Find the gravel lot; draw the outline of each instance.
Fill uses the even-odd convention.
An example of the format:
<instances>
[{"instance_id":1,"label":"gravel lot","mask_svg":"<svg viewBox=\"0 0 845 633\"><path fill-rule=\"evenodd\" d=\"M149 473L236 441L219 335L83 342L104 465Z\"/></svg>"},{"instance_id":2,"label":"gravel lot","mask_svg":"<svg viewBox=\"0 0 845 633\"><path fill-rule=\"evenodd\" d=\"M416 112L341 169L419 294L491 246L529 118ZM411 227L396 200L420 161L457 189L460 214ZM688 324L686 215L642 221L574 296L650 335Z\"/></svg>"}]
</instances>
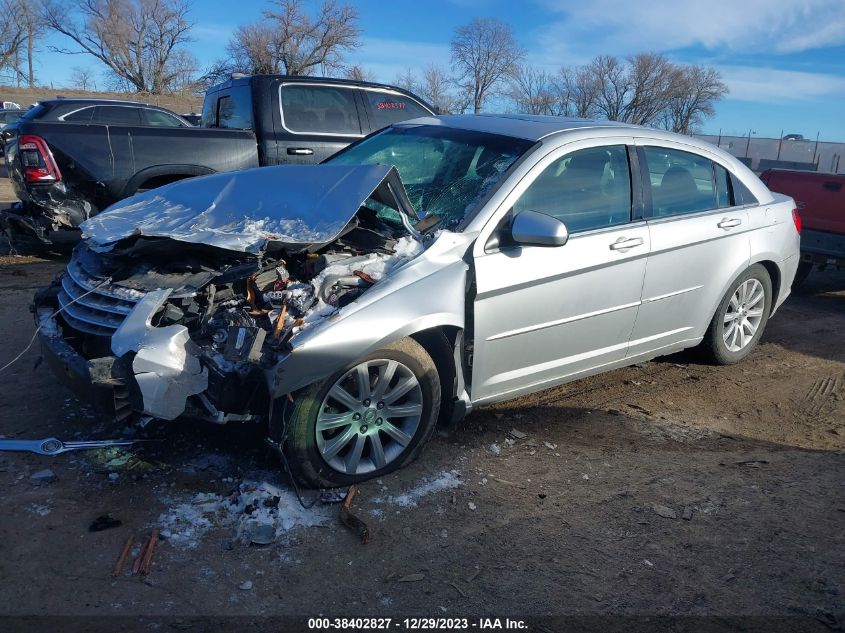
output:
<instances>
[{"instance_id":1,"label":"gravel lot","mask_svg":"<svg viewBox=\"0 0 845 633\"><path fill-rule=\"evenodd\" d=\"M620 370L475 412L457 430L444 429L419 461L397 475L363 485L352 510L373 529L372 543L363 546L338 520L336 504L302 512L256 429L179 422L152 430L167 441L132 450L73 453L51 458L0 452L0 544L0 615L132 616L118 627L108 617L89 620L86 628L155 630L135 616L173 616L165 630L215 630L197 615L266 617L277 626L281 616L511 616L617 614L800 618L801 631L842 627L845 555L845 272L812 274L804 291L792 297L771 321L761 344L745 363L731 367L710 367L687 353ZM34 346L0 381L0 434L12 438L117 438L122 430L97 417L53 380ZM62 259L0 258L0 316L5 334L0 340L0 365L15 356L26 344L34 329L27 309L33 292L64 268ZM237 488L247 492L260 485L258 500L278 498L276 542L265 546L244 544L251 517L227 501ZM128 534L137 542L157 526L169 537L157 547L149 576L111 575ZM120 519L121 527L91 533L88 526L104 513ZM49 467L57 477L53 482L35 481L31 475ZM10 630L43 630L24 620L9 620ZM58 620L52 630L71 630L70 621Z\"/></svg>"}]
</instances>

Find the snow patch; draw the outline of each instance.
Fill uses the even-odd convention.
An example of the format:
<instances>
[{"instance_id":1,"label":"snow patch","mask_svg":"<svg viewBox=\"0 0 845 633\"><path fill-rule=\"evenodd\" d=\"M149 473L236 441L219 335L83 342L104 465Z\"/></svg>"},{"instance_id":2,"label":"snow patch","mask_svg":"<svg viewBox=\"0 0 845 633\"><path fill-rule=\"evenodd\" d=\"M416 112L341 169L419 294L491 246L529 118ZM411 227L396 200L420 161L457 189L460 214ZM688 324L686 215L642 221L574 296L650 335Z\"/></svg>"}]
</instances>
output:
<instances>
[{"instance_id":1,"label":"snow patch","mask_svg":"<svg viewBox=\"0 0 845 633\"><path fill-rule=\"evenodd\" d=\"M195 549L208 532L216 528L233 528L236 539L244 543L249 543L257 526L267 527L267 531L277 538L296 528L323 525L331 519L331 508L316 506L309 510L303 508L292 490L264 481L245 480L228 496L211 493L198 493L186 500L166 499L170 509L159 516L158 522L162 535L174 546L184 549Z\"/></svg>"},{"instance_id":2,"label":"snow patch","mask_svg":"<svg viewBox=\"0 0 845 633\"><path fill-rule=\"evenodd\" d=\"M462 485L459 472L455 470L444 471L435 477L430 479L425 480L400 495L385 497L380 497L373 500L374 503L388 503L408 508L415 507L422 498L431 494L457 488Z\"/></svg>"}]
</instances>

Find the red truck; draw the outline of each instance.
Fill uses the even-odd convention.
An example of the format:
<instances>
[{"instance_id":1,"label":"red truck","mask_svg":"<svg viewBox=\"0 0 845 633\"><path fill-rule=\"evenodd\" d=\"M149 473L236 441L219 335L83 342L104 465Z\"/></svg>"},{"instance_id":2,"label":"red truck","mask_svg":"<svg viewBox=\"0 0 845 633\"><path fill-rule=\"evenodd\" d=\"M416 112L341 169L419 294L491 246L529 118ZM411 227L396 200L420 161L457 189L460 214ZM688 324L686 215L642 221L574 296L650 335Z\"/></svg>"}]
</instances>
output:
<instances>
[{"instance_id":1,"label":"red truck","mask_svg":"<svg viewBox=\"0 0 845 633\"><path fill-rule=\"evenodd\" d=\"M833 174L780 169L771 169L762 173L760 177L770 190L790 196L795 200L802 221L801 242L801 261L792 286L799 286L816 266L820 271L828 266L845 267L845 174Z\"/></svg>"}]
</instances>

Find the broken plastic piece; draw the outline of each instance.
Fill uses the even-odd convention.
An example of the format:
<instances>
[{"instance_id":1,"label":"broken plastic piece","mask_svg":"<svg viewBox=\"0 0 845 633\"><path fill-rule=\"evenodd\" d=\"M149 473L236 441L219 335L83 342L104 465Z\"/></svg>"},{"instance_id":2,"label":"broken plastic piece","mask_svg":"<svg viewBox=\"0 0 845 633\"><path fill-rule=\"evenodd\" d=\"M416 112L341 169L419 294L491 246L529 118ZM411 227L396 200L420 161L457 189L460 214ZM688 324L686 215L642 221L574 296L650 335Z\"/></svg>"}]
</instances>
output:
<instances>
[{"instance_id":1,"label":"broken plastic piece","mask_svg":"<svg viewBox=\"0 0 845 633\"><path fill-rule=\"evenodd\" d=\"M75 450L86 450L124 446L130 446L136 443L156 440L96 440L64 442L55 438L47 438L40 440L14 440L4 439L0 440L0 451L29 452L47 456L51 456Z\"/></svg>"}]
</instances>

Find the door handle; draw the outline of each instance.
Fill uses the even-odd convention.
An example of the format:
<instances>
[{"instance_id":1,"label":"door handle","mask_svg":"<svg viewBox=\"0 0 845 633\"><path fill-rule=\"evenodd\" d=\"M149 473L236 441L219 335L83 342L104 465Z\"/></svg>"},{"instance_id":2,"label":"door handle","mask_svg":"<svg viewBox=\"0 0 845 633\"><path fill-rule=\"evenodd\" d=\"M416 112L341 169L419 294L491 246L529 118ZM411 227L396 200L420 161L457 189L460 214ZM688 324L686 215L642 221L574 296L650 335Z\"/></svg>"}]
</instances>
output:
<instances>
[{"instance_id":1,"label":"door handle","mask_svg":"<svg viewBox=\"0 0 845 633\"><path fill-rule=\"evenodd\" d=\"M313 149L309 148L303 148L299 147L295 148L290 146L287 150L287 155L313 155Z\"/></svg>"},{"instance_id":2,"label":"door handle","mask_svg":"<svg viewBox=\"0 0 845 633\"><path fill-rule=\"evenodd\" d=\"M724 218L716 225L720 228L726 229L731 228L738 226L742 223L741 219L735 218Z\"/></svg>"},{"instance_id":3,"label":"door handle","mask_svg":"<svg viewBox=\"0 0 845 633\"><path fill-rule=\"evenodd\" d=\"M644 240L638 237L636 238L627 238L621 237L608 247L612 250L626 250L643 244Z\"/></svg>"}]
</instances>

